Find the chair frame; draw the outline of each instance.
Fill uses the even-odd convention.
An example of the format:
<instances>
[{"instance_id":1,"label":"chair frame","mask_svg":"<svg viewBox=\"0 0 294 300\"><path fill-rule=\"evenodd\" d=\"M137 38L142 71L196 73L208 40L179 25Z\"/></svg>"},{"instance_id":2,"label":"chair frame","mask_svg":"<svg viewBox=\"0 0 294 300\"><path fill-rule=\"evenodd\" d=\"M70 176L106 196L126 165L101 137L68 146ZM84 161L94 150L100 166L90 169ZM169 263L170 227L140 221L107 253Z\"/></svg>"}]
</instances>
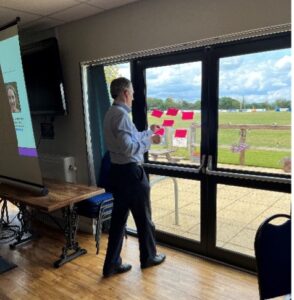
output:
<instances>
[{"instance_id":1,"label":"chair frame","mask_svg":"<svg viewBox=\"0 0 294 300\"><path fill-rule=\"evenodd\" d=\"M276 214L268 218L264 221L262 222L257 231L255 237L254 246L255 252L255 256L259 256L258 243L260 236L265 225L269 224L272 220L279 218L285 218L289 220L291 220L291 216L286 214ZM262 300L266 299L264 296L264 291L263 291L261 279L259 275L260 271L259 270L260 267L258 262L258 258L256 258L256 263L258 278L258 283L260 299Z\"/></svg>"},{"instance_id":2,"label":"chair frame","mask_svg":"<svg viewBox=\"0 0 294 300\"><path fill-rule=\"evenodd\" d=\"M99 251L100 243L100 239L102 231L102 226L103 222L110 220L111 220L112 210L113 206L113 202L114 198L112 197L113 198L105 199L100 205L100 207L98 217L96 217L95 239L96 243L96 255L98 255Z\"/></svg>"}]
</instances>

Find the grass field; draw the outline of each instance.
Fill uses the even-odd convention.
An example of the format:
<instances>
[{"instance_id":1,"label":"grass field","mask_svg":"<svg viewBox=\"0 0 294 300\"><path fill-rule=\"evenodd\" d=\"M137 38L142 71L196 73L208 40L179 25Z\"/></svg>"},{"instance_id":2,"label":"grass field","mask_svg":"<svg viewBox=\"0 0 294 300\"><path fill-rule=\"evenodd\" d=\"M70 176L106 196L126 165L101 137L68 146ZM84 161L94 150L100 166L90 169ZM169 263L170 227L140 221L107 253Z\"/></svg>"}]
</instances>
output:
<instances>
[{"instance_id":1,"label":"grass field","mask_svg":"<svg viewBox=\"0 0 294 300\"><path fill-rule=\"evenodd\" d=\"M246 138L246 143L249 147L245 154L245 165L250 166L274 168L280 169L283 158L291 156L291 130L278 130L264 129L258 130L254 129L247 131ZM291 125L291 112L278 112L271 111L267 112L219 112L219 124L224 124L253 125L257 124L262 125ZM240 132L238 129L219 129L218 134L218 162L226 164L239 164L239 153L233 153L230 149L233 144L239 144ZM173 128L190 128L192 121L182 121L180 115L175 117L166 116L159 119L149 115L148 120L148 124L162 124L163 119L173 119L175 122ZM190 155L187 148L177 148L177 150L173 155L182 157L185 159L190 159ZM198 145L197 153L199 151L201 133L201 129L196 128L196 145ZM200 113L196 113L193 122L199 125L201 124L201 118ZM160 146L153 146L153 148L161 148L165 145Z\"/></svg>"}]
</instances>

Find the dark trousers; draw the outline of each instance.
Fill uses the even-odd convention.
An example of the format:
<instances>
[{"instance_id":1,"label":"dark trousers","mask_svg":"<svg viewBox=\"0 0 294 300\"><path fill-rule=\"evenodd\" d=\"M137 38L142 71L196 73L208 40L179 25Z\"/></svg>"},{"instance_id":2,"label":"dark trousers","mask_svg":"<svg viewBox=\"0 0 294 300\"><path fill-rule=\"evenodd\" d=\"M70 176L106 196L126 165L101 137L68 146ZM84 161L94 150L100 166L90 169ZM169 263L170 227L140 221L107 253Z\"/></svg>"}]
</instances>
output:
<instances>
[{"instance_id":1,"label":"dark trousers","mask_svg":"<svg viewBox=\"0 0 294 300\"><path fill-rule=\"evenodd\" d=\"M114 198L114 202L112 214L111 223L109 234L108 245L103 271L104 273L111 272L116 266L120 265L122 261L120 255L122 247L126 223L130 210L132 214L137 228L140 252L140 262L145 263L148 259L152 259L156 255L155 232L155 227L151 219L150 194L150 186L143 167L134 163L131 163L123 165L112 164L110 174L111 191L112 191Z\"/></svg>"}]
</instances>

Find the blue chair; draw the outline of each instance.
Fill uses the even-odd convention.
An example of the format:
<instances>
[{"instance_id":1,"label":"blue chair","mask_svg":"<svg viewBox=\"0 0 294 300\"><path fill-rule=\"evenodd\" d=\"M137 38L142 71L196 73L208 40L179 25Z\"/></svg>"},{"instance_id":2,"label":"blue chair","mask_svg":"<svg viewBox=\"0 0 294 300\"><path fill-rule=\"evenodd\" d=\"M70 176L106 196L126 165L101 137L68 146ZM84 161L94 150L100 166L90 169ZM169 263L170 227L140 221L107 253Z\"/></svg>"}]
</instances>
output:
<instances>
[{"instance_id":1,"label":"blue chair","mask_svg":"<svg viewBox=\"0 0 294 300\"><path fill-rule=\"evenodd\" d=\"M291 294L291 221L290 216L283 214L277 214L266 219L260 226L257 231L254 244L257 268L258 279L260 299L267 299L285 295ZM280 225L269 224L278 218L286 218L286 222Z\"/></svg>"},{"instance_id":2,"label":"blue chair","mask_svg":"<svg viewBox=\"0 0 294 300\"><path fill-rule=\"evenodd\" d=\"M96 219L95 242L96 240L96 254L99 254L99 249L100 239L102 231L102 226L104 222L110 220L112 211L113 203L113 196L110 190L109 178L110 166L110 157L109 152L106 152L102 160L101 165L100 176L98 184L99 187L103 187L106 191L105 193L89 198L86 200L82 201L77 204L77 213L82 216Z\"/></svg>"}]
</instances>

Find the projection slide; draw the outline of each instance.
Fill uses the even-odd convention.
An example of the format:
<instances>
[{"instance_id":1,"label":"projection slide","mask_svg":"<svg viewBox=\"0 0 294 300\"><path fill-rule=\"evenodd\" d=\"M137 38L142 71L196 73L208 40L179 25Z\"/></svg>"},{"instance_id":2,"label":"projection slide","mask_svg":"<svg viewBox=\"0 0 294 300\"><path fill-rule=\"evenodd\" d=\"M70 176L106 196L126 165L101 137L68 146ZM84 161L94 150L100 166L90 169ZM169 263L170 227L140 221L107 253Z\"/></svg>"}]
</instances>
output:
<instances>
[{"instance_id":1,"label":"projection slide","mask_svg":"<svg viewBox=\"0 0 294 300\"><path fill-rule=\"evenodd\" d=\"M19 40L17 32L12 36L9 34L2 34L0 33L0 63L4 80L8 101L10 105L17 137L19 154L25 156L32 156L36 158L37 154L31 120L27 96L20 52ZM11 33L15 30L9 29L10 33Z\"/></svg>"},{"instance_id":2,"label":"projection slide","mask_svg":"<svg viewBox=\"0 0 294 300\"><path fill-rule=\"evenodd\" d=\"M33 131L26 89L23 72L17 27L16 25L0 31L0 177L2 177L36 185L42 185L42 180Z\"/></svg>"}]
</instances>

